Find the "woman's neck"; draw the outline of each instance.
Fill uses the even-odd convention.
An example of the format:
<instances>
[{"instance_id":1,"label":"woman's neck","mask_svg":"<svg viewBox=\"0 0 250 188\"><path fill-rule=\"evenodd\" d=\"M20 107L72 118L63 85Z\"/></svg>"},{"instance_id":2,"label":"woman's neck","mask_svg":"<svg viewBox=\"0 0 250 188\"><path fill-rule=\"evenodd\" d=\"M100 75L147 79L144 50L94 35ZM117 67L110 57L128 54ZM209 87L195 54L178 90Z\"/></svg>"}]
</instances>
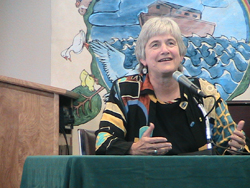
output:
<instances>
[{"instance_id":1,"label":"woman's neck","mask_svg":"<svg viewBox=\"0 0 250 188\"><path fill-rule=\"evenodd\" d=\"M169 101L173 100L177 98L180 98L180 92L179 83L171 76L169 77L150 77L150 81L154 89L155 94L158 100L166 102Z\"/></svg>"}]
</instances>

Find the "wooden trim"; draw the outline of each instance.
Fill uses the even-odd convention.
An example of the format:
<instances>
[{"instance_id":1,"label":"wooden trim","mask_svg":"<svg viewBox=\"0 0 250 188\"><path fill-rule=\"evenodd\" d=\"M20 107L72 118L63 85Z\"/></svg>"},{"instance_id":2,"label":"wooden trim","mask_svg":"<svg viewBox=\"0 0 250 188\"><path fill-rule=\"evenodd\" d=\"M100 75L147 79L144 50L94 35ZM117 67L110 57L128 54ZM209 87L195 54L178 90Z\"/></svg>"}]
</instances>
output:
<instances>
[{"instance_id":1,"label":"wooden trim","mask_svg":"<svg viewBox=\"0 0 250 188\"><path fill-rule=\"evenodd\" d=\"M75 99L79 98L79 94L78 94L74 92L59 88L51 86L40 84L32 82L19 79L8 77L0 75L0 84L1 82L13 85L21 86L27 88L31 88L39 91L43 91L51 93L56 93L65 96Z\"/></svg>"},{"instance_id":2,"label":"wooden trim","mask_svg":"<svg viewBox=\"0 0 250 188\"><path fill-rule=\"evenodd\" d=\"M237 100L239 101L235 100L237 101L226 101L228 105L250 105L250 100Z\"/></svg>"}]
</instances>

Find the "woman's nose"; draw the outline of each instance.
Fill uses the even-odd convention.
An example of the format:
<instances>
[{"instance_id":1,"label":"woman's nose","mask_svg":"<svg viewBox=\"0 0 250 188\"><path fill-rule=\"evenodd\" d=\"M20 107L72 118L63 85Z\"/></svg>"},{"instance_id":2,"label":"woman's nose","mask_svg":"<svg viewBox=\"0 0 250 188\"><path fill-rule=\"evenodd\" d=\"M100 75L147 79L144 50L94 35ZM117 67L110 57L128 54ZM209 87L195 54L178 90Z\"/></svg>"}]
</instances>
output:
<instances>
[{"instance_id":1,"label":"woman's nose","mask_svg":"<svg viewBox=\"0 0 250 188\"><path fill-rule=\"evenodd\" d=\"M161 50L161 54L168 54L169 52L169 47L165 44L163 44Z\"/></svg>"}]
</instances>

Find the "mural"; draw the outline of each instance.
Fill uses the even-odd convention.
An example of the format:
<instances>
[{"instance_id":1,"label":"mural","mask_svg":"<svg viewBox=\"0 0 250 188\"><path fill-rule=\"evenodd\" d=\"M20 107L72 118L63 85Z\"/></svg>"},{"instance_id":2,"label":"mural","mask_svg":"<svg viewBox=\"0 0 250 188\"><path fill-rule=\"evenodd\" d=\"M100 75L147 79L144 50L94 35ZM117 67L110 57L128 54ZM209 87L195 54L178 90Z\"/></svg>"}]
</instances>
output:
<instances>
[{"instance_id":1,"label":"mural","mask_svg":"<svg viewBox=\"0 0 250 188\"><path fill-rule=\"evenodd\" d=\"M106 99L113 81L119 77L138 73L137 71L138 63L134 54L135 43L142 26L147 19L156 16L168 16L175 20L180 26L184 41L187 47L187 53L182 63L184 67L184 74L188 76L194 76L204 78L215 85L224 100L231 100L237 96L245 92L249 86L250 78L250 50L249 39L250 6L248 0L170 0L164 1L146 0L142 1L126 0L76 0L75 4L79 13L87 27L87 33L80 29L79 33L72 37L73 41L69 48L62 50L61 55L65 60L74 62L74 55L80 53L85 47L91 53L92 57L91 68L91 72L83 70L80 76L81 85L75 87L73 91L78 93L82 96L75 102L74 107L75 125L83 124L95 118L100 112L102 108L102 100ZM100 91L105 90L107 94L100 97Z\"/></svg>"}]
</instances>

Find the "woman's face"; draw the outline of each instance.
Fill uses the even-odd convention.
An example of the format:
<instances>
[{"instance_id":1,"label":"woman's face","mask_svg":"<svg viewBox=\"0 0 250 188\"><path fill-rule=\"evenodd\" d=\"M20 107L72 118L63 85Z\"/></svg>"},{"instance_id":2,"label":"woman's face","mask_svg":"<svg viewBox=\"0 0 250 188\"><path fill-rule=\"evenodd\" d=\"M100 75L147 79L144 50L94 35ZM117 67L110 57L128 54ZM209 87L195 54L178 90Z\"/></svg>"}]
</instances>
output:
<instances>
[{"instance_id":1,"label":"woman's face","mask_svg":"<svg viewBox=\"0 0 250 188\"><path fill-rule=\"evenodd\" d=\"M172 73L177 70L184 56L180 56L179 52L179 48L176 39L170 34L164 34L162 35L158 35L151 38L150 38L145 47L145 60L141 59L141 63L145 66L149 67L148 68L149 75L153 76L170 75L172 76Z\"/></svg>"}]
</instances>

